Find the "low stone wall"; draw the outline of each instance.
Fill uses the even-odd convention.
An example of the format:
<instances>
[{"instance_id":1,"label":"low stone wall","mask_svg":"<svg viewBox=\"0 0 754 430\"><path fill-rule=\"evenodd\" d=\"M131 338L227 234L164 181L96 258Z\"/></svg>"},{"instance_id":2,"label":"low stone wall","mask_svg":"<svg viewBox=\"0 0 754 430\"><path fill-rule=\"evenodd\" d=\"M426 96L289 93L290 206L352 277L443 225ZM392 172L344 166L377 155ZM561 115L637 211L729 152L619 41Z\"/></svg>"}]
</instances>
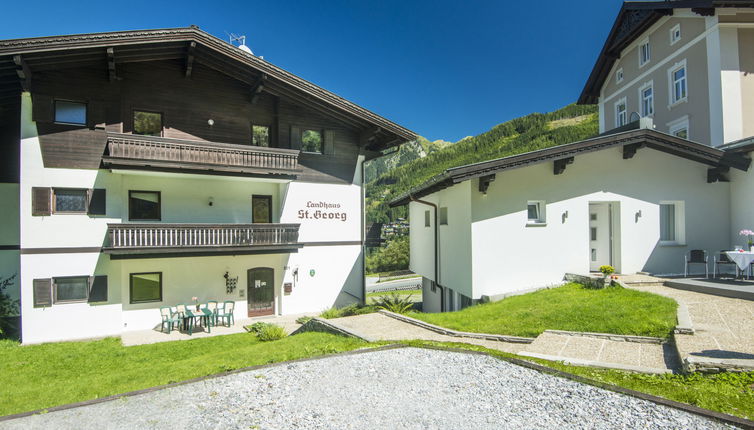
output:
<instances>
[{"instance_id":1,"label":"low stone wall","mask_svg":"<svg viewBox=\"0 0 754 430\"><path fill-rule=\"evenodd\" d=\"M606 279L601 276L591 276L568 273L564 274L564 279L569 282L573 282L581 284L591 288L601 289L612 284L612 282L610 279Z\"/></svg>"}]
</instances>

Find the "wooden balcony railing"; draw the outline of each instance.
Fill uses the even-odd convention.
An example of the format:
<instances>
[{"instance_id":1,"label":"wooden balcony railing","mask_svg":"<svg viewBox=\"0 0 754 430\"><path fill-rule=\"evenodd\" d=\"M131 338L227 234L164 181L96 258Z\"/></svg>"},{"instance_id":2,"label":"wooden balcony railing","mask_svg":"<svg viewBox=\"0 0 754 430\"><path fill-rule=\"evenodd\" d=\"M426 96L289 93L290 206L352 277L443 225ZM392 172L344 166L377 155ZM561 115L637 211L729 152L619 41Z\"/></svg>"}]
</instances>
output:
<instances>
[{"instance_id":1,"label":"wooden balcony railing","mask_svg":"<svg viewBox=\"0 0 754 430\"><path fill-rule=\"evenodd\" d=\"M296 174L298 170L298 156L300 151L296 150L194 141L118 133L107 133L107 152L102 159L105 165L116 166L121 165L199 170L211 170L250 173Z\"/></svg>"},{"instance_id":2,"label":"wooden balcony railing","mask_svg":"<svg viewBox=\"0 0 754 430\"><path fill-rule=\"evenodd\" d=\"M299 224L108 224L108 234L109 244L105 247L106 251L150 250L192 248L197 249L215 249L287 246L295 246L298 242Z\"/></svg>"}]
</instances>

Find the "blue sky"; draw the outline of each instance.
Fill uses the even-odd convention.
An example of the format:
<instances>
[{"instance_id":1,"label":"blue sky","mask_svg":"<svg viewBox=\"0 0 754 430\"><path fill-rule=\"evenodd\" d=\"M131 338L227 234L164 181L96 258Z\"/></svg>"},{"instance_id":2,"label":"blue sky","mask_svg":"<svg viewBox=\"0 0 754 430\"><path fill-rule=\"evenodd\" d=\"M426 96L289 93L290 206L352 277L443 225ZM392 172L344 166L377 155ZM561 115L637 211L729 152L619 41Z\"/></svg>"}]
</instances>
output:
<instances>
[{"instance_id":1,"label":"blue sky","mask_svg":"<svg viewBox=\"0 0 754 430\"><path fill-rule=\"evenodd\" d=\"M377 1L214 1L210 0L170 2L133 0L117 3L81 1L61 2L6 2L0 22L0 39L147 28L181 27L195 24L207 32L227 40L226 32L245 34L254 53L283 68L417 132L431 140L442 139L453 141L485 131L498 123L533 112L547 112L576 101L620 6L621 0L538 1L534 7L530 1L395 0Z\"/></svg>"}]
</instances>

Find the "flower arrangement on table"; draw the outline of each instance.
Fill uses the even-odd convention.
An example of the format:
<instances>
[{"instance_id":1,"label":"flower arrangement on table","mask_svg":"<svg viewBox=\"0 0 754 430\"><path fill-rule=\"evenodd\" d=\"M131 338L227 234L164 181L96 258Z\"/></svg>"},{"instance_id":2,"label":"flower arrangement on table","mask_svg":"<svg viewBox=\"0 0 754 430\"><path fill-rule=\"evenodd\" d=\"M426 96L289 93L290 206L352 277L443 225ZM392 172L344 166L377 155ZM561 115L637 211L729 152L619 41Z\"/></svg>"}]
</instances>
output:
<instances>
[{"instance_id":1,"label":"flower arrangement on table","mask_svg":"<svg viewBox=\"0 0 754 430\"><path fill-rule=\"evenodd\" d=\"M198 297L192 297L192 301L194 301L196 308L197 311L201 310L200 309L200 304L198 302Z\"/></svg>"},{"instance_id":2,"label":"flower arrangement on table","mask_svg":"<svg viewBox=\"0 0 754 430\"><path fill-rule=\"evenodd\" d=\"M749 250L753 252L754 252L754 231L753 231L749 229L744 229L739 232L739 235L747 237L748 245Z\"/></svg>"}]
</instances>

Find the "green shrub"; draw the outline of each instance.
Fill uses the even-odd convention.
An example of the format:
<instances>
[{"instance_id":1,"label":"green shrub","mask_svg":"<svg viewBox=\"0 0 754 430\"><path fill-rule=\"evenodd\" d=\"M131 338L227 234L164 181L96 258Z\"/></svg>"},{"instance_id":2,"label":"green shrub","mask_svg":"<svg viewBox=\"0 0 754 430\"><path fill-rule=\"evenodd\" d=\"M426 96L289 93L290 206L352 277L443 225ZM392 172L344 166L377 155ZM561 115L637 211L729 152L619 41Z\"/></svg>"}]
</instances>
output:
<instances>
[{"instance_id":1,"label":"green shrub","mask_svg":"<svg viewBox=\"0 0 754 430\"><path fill-rule=\"evenodd\" d=\"M252 333L257 334L266 326L270 324L269 323L263 322L257 322L252 324L245 327L248 331Z\"/></svg>"},{"instance_id":2,"label":"green shrub","mask_svg":"<svg viewBox=\"0 0 754 430\"><path fill-rule=\"evenodd\" d=\"M266 324L257 332L257 336L260 341L272 341L281 339L287 336L285 329L281 326L273 324Z\"/></svg>"},{"instance_id":3,"label":"green shrub","mask_svg":"<svg viewBox=\"0 0 754 430\"><path fill-rule=\"evenodd\" d=\"M314 318L310 316L303 316L296 319L296 323L301 324L305 324Z\"/></svg>"},{"instance_id":4,"label":"green shrub","mask_svg":"<svg viewBox=\"0 0 754 430\"><path fill-rule=\"evenodd\" d=\"M369 305L365 306L360 304L351 304L341 308L333 307L322 312L318 317L326 319L331 319L365 314L372 313L376 311L376 307Z\"/></svg>"},{"instance_id":5,"label":"green shrub","mask_svg":"<svg viewBox=\"0 0 754 430\"><path fill-rule=\"evenodd\" d=\"M412 310L414 306L414 303L411 299L413 295L404 296L394 292L389 295L379 297L377 301L377 307L391 312L404 314Z\"/></svg>"},{"instance_id":6,"label":"green shrub","mask_svg":"<svg viewBox=\"0 0 754 430\"><path fill-rule=\"evenodd\" d=\"M319 316L321 318L328 319L332 319L341 317L341 312L338 308L334 307L331 308L326 310L322 312Z\"/></svg>"},{"instance_id":7,"label":"green shrub","mask_svg":"<svg viewBox=\"0 0 754 430\"><path fill-rule=\"evenodd\" d=\"M605 276L609 276L615 272L615 268L609 265L603 265L599 267L599 271Z\"/></svg>"}]
</instances>

